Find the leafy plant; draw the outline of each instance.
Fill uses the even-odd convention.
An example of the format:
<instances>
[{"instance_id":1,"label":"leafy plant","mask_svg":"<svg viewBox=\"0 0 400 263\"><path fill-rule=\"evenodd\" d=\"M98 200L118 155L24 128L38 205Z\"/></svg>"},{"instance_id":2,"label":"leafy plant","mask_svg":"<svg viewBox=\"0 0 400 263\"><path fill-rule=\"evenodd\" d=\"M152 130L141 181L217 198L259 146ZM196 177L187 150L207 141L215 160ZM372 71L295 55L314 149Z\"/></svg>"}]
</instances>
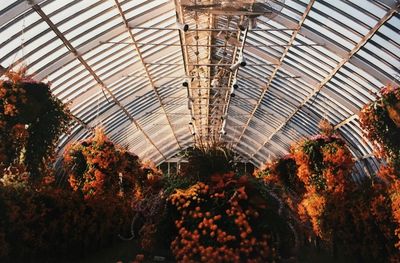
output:
<instances>
[{"instance_id":1,"label":"leafy plant","mask_svg":"<svg viewBox=\"0 0 400 263\"><path fill-rule=\"evenodd\" d=\"M285 188L293 194L297 196L300 196L305 192L304 183L297 177L298 167L295 160L291 154L290 154L271 162L266 164L260 169L255 171L253 175L257 178L261 178L268 184L275 184Z\"/></svg>"},{"instance_id":2,"label":"leafy plant","mask_svg":"<svg viewBox=\"0 0 400 263\"><path fill-rule=\"evenodd\" d=\"M233 159L234 155L232 151L224 147L218 146L211 146L213 147L206 148L192 147L187 149L182 155L189 160L185 170L183 174L190 177L195 178L201 181L205 181L209 180L210 175L217 173L225 173L234 170L234 164Z\"/></svg>"},{"instance_id":3,"label":"leafy plant","mask_svg":"<svg viewBox=\"0 0 400 263\"><path fill-rule=\"evenodd\" d=\"M382 96L379 99L364 106L360 113L360 125L363 130L364 134L375 146L378 157L384 158L398 169L400 169L400 140L397 138L400 138L400 88L397 86L392 86L388 85L380 91Z\"/></svg>"},{"instance_id":4,"label":"leafy plant","mask_svg":"<svg viewBox=\"0 0 400 263\"><path fill-rule=\"evenodd\" d=\"M81 192L87 197L106 194L117 195L117 194L126 195L131 198L140 191L146 179L140 163L138 157L113 144L105 135L101 129L96 129L94 137L69 145L65 151L64 157L64 161L66 169L69 173L69 181L73 190Z\"/></svg>"}]
</instances>

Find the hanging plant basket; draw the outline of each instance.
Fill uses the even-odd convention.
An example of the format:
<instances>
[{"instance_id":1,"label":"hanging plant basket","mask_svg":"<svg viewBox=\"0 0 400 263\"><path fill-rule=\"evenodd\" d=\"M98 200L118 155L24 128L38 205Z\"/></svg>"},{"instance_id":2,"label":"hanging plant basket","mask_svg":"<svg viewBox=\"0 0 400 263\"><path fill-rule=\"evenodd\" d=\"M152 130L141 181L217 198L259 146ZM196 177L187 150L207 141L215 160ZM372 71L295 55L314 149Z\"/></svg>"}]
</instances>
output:
<instances>
[{"instance_id":1,"label":"hanging plant basket","mask_svg":"<svg viewBox=\"0 0 400 263\"><path fill-rule=\"evenodd\" d=\"M145 172L141 169L138 157L128 152L120 146L114 144L107 138L102 129L96 128L94 137L85 140L76 142L68 146L64 154L64 164L69 176L69 183L72 189L82 193L87 198L93 198L97 196L108 195L117 195L126 196L129 198L134 198L134 194L142 189L145 179ZM153 171L152 183L158 175Z\"/></svg>"},{"instance_id":2,"label":"hanging plant basket","mask_svg":"<svg viewBox=\"0 0 400 263\"><path fill-rule=\"evenodd\" d=\"M367 139L374 144L377 157L384 158L387 162L396 166L396 168L400 168L400 142L398 138L400 137L400 87L389 85L380 90L382 96L375 101L364 106L360 113L360 125L363 130L363 132Z\"/></svg>"},{"instance_id":3,"label":"hanging plant basket","mask_svg":"<svg viewBox=\"0 0 400 263\"><path fill-rule=\"evenodd\" d=\"M17 162L26 166L32 178L38 179L45 173L48 161L52 156L56 147L59 136L63 133L67 132L71 117L68 108L58 99L52 95L49 84L35 81L30 77L25 75L25 70L19 72L8 72L5 74L7 78L0 82L0 137L2 144L0 147L0 157L1 165L5 167Z\"/></svg>"}]
</instances>

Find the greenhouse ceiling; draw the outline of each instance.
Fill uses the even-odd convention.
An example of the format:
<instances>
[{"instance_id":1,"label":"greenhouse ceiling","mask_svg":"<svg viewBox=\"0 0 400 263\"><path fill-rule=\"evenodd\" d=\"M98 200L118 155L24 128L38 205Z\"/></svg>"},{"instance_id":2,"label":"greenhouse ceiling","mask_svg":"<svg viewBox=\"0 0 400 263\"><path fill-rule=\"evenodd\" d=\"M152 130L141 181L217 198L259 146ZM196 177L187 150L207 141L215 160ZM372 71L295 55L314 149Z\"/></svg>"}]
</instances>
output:
<instances>
[{"instance_id":1,"label":"greenhouse ceiling","mask_svg":"<svg viewBox=\"0 0 400 263\"><path fill-rule=\"evenodd\" d=\"M400 82L400 25L399 2L394 0L315 0L244 0L238 1L206 0L68 0L7 0L0 6L0 56L1 72L25 66L35 80L51 82L52 93L69 105L75 120L71 132L60 141L60 152L68 142L89 137L96 126L103 127L111 140L124 146L141 157L160 164L189 146L224 142L244 160L258 166L267 160L288 153L291 143L317 133L320 120L324 118L330 121L348 144L355 158L362 163L370 159L372 151L370 143L363 139L358 122L358 113L365 104L375 99L378 91L385 85Z\"/></svg>"}]
</instances>

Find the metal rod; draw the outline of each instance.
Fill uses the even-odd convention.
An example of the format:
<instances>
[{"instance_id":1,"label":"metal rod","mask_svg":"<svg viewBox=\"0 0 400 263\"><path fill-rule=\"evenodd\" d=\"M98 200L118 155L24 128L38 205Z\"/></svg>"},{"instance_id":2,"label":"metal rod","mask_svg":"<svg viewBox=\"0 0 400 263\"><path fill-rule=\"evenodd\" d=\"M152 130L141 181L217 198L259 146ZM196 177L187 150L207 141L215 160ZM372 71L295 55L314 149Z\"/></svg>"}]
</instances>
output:
<instances>
[{"instance_id":1,"label":"metal rod","mask_svg":"<svg viewBox=\"0 0 400 263\"><path fill-rule=\"evenodd\" d=\"M217 128L217 126L215 125L202 125L200 129L203 128L203 129L206 128ZM242 127L245 125L229 125L229 127ZM205 135L203 136L207 136L209 135Z\"/></svg>"},{"instance_id":2,"label":"metal rod","mask_svg":"<svg viewBox=\"0 0 400 263\"><path fill-rule=\"evenodd\" d=\"M194 97L188 98L185 96L173 97L175 96L169 96L165 98L168 99L173 99L171 100L177 99L181 100L182 99L190 99L192 102L196 100L203 99L209 99L209 97ZM255 98L245 97L235 97L236 99L247 100L256 100ZM140 98L152 98L149 96L133 96L131 97Z\"/></svg>"},{"instance_id":3,"label":"metal rod","mask_svg":"<svg viewBox=\"0 0 400 263\"><path fill-rule=\"evenodd\" d=\"M243 56L244 49L246 42L249 28L247 27L244 32L244 33L240 49L236 48L234 54L232 63L235 63L236 53L240 51L239 56ZM229 96L227 93L225 96L225 100L227 101L226 105L222 106L223 107L222 112L223 115L227 116L228 114L229 108L231 104L231 102L232 96ZM240 70L240 67L238 67L235 71L233 75L232 76L232 72L230 75L229 82L233 81L233 78L236 78ZM222 135L221 133L219 137L221 140ZM236 39L239 40L240 40L240 38ZM232 95L231 91L230 94L231 95Z\"/></svg>"},{"instance_id":4,"label":"metal rod","mask_svg":"<svg viewBox=\"0 0 400 263\"><path fill-rule=\"evenodd\" d=\"M227 28L197 28L197 29L188 27L190 28L186 31L188 32L193 31L201 32L204 31L208 32L230 31L237 32L238 30L239 29ZM172 28L152 27L145 27L137 26L135 27L129 27L133 30L137 29L152 30L167 30L171 31L176 30L181 30L178 28ZM255 31L292 31L296 29L293 29L286 28L278 29L263 29L257 28L255 29L251 29L247 30L250 32Z\"/></svg>"},{"instance_id":5,"label":"metal rod","mask_svg":"<svg viewBox=\"0 0 400 263\"><path fill-rule=\"evenodd\" d=\"M191 87L190 90L201 90L203 89L208 90L213 89L215 88L209 87ZM158 88L176 89L183 89L186 88L182 86L182 88L178 87L172 87L162 86ZM216 89L221 90L229 89L232 87L224 86L223 87L219 87Z\"/></svg>"},{"instance_id":6,"label":"metal rod","mask_svg":"<svg viewBox=\"0 0 400 263\"><path fill-rule=\"evenodd\" d=\"M231 102L232 105L256 105L256 103L243 103ZM164 103L164 105L173 105L180 106L187 105L187 103L170 103L166 102L168 103ZM205 103L193 103L193 106L208 106L209 104ZM210 104L211 106L224 106L227 104L225 103L222 103L218 104Z\"/></svg>"},{"instance_id":7,"label":"metal rod","mask_svg":"<svg viewBox=\"0 0 400 263\"><path fill-rule=\"evenodd\" d=\"M149 43L147 43L141 42L136 44L142 46L146 45L153 46L176 46L197 47L215 47L219 48L226 47L238 47L240 46L232 45L211 45L197 44L199 45L193 44L182 44L182 45L178 43L161 43L147 42ZM244 46L249 47L286 47L291 45L285 44L247 44ZM112 41L102 41L101 44L123 44L128 45L133 44L128 42ZM325 46L322 44L295 44L291 46Z\"/></svg>"},{"instance_id":8,"label":"metal rod","mask_svg":"<svg viewBox=\"0 0 400 263\"><path fill-rule=\"evenodd\" d=\"M159 88L174 89L178 89L178 90L180 89L185 90L186 88L182 86L183 87L167 87L163 86L165 87L159 87ZM190 90L208 90L213 88L190 88ZM218 89L228 90L228 88L220 88ZM230 87L229 88L230 90Z\"/></svg>"},{"instance_id":9,"label":"metal rod","mask_svg":"<svg viewBox=\"0 0 400 263\"><path fill-rule=\"evenodd\" d=\"M195 76L161 76L159 77L154 77L154 79L161 79L165 78L172 79L180 79L191 78L197 80L204 80L215 79L213 78L201 77L199 78ZM264 80L267 78L259 77L249 77L241 76L237 78L240 79L257 79ZM287 79L294 78L301 78L301 76L279 76L279 78ZM139 78L144 77L143 75L139 76L134 75L130 75L126 77L135 77Z\"/></svg>"},{"instance_id":10,"label":"metal rod","mask_svg":"<svg viewBox=\"0 0 400 263\"><path fill-rule=\"evenodd\" d=\"M191 113L166 113L169 115L173 115L184 116L191 115ZM250 113L248 114L229 114L229 116L246 116L250 115ZM214 114L193 114L193 116L211 116ZM144 114L157 114L161 115L165 113L157 112L147 112Z\"/></svg>"},{"instance_id":11,"label":"metal rod","mask_svg":"<svg viewBox=\"0 0 400 263\"><path fill-rule=\"evenodd\" d=\"M190 64L187 66L214 66L229 67L233 65L231 64L221 64L210 63L206 64ZM184 65L181 63L162 63L152 62L148 62L145 64L154 65L158 65L173 66L177 66ZM247 64L246 67L249 66L271 66L278 65L275 63L269 63L271 64L263 63L254 63L250 64Z\"/></svg>"}]
</instances>

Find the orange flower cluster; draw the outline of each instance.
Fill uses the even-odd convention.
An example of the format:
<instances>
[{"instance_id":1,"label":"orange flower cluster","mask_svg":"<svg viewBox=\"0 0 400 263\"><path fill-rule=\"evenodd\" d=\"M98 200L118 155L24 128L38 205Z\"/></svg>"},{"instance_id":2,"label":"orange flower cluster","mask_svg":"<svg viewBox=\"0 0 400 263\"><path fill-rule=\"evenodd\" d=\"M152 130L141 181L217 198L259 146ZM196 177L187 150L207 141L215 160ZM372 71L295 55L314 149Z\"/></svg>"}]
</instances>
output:
<instances>
[{"instance_id":1,"label":"orange flower cluster","mask_svg":"<svg viewBox=\"0 0 400 263\"><path fill-rule=\"evenodd\" d=\"M321 238L324 234L320 224L322 219L326 204L326 199L322 196L314 192L306 193L298 207L298 210L300 218L304 223L310 220L314 233Z\"/></svg>"},{"instance_id":2,"label":"orange flower cluster","mask_svg":"<svg viewBox=\"0 0 400 263\"><path fill-rule=\"evenodd\" d=\"M189 188L185 190L183 190L177 189L175 193L170 196L170 202L177 207L178 212L179 211L189 207L192 203L192 202L196 202L197 203L203 200L199 197L200 193L204 195L208 193L209 187L203 183L202 182L198 182L198 183Z\"/></svg>"},{"instance_id":3,"label":"orange flower cluster","mask_svg":"<svg viewBox=\"0 0 400 263\"><path fill-rule=\"evenodd\" d=\"M359 119L360 121L360 125L366 138L374 145L375 153L378 158L384 158L398 169L400 169L400 142L398 139L400 136L400 86L396 85L390 85L390 84L383 88L382 88L380 92L382 96L376 100L364 106L360 113Z\"/></svg>"},{"instance_id":4,"label":"orange flower cluster","mask_svg":"<svg viewBox=\"0 0 400 263\"><path fill-rule=\"evenodd\" d=\"M324 136L320 136L315 139L304 141L299 144L292 149L293 155L298 165L298 176L303 182L308 192L314 191L343 192L343 188L348 176L350 175L351 169L354 163L352 156L342 140L333 136L328 137Z\"/></svg>"},{"instance_id":5,"label":"orange flower cluster","mask_svg":"<svg viewBox=\"0 0 400 263\"><path fill-rule=\"evenodd\" d=\"M301 147L297 147L293 146L291 150L296 162L297 165L298 163L298 170L297 174L298 178L302 181L304 185L309 187L312 184L311 179L311 175L312 173L311 168L309 164L311 162L309 157L307 153L303 151Z\"/></svg>"},{"instance_id":6,"label":"orange flower cluster","mask_svg":"<svg viewBox=\"0 0 400 263\"><path fill-rule=\"evenodd\" d=\"M303 222L310 222L315 235L330 241L332 232L332 227L344 219L342 208L344 200L344 193L351 189L352 185L350 176L353 165L352 155L346 147L343 141L331 133L330 135L320 135L300 143L292 148L292 153L298 166L298 177L304 184L307 191L298 206L298 213Z\"/></svg>"},{"instance_id":7,"label":"orange flower cluster","mask_svg":"<svg viewBox=\"0 0 400 263\"><path fill-rule=\"evenodd\" d=\"M360 113L360 125L363 130L364 135L373 143L375 152L378 158L384 158L388 164L380 167L376 178L374 178L373 185L371 190L369 203L366 204L376 225L383 234L385 238L385 250L388 256L388 261L393 262L400 262L400 142L398 139L400 135L400 86L396 86L388 85L380 90L382 96L375 101L364 106Z\"/></svg>"},{"instance_id":8,"label":"orange flower cluster","mask_svg":"<svg viewBox=\"0 0 400 263\"><path fill-rule=\"evenodd\" d=\"M23 88L14 84L16 82L10 82L0 81L0 138L2 143L0 145L0 169L3 164L8 164L12 162L14 158L19 158L18 153L23 148L27 141L28 135L25 125L18 120L19 109L27 100L26 93Z\"/></svg>"},{"instance_id":9,"label":"orange flower cluster","mask_svg":"<svg viewBox=\"0 0 400 263\"><path fill-rule=\"evenodd\" d=\"M400 250L400 182L398 179L397 181L391 188L391 207L394 221L396 225L396 228L394 233L397 238L397 240L396 245L395 243L396 248Z\"/></svg>"},{"instance_id":10,"label":"orange flower cluster","mask_svg":"<svg viewBox=\"0 0 400 263\"><path fill-rule=\"evenodd\" d=\"M304 183L299 179L298 174L299 174L298 167L292 155L288 155L276 160L272 162L267 163L261 168L254 171L253 176L257 178L262 178L266 185L278 186L289 191L285 191L285 193L291 196L283 196L287 199L298 199L293 195L301 196L305 191L304 187Z\"/></svg>"},{"instance_id":11,"label":"orange flower cluster","mask_svg":"<svg viewBox=\"0 0 400 263\"><path fill-rule=\"evenodd\" d=\"M377 177L384 181L381 183L376 183L374 190L374 196L371 202L371 213L377 221L381 230L385 235L388 240L392 240L395 248L400 254L400 180L399 171L397 171L391 166L381 166ZM400 260L400 256L395 258Z\"/></svg>"},{"instance_id":12,"label":"orange flower cluster","mask_svg":"<svg viewBox=\"0 0 400 263\"><path fill-rule=\"evenodd\" d=\"M245 186L238 187L233 185L232 181L228 184L235 189L231 195L224 191L219 187L220 180L214 180L217 187L209 186L204 183L199 182L185 190L178 190L170 196L169 200L176 208L179 212L180 216L175 222L178 233L176 237L171 244L171 249L175 257L178 262L265 262L270 259L273 258L274 254L271 248L269 238L266 233L256 233L254 229L254 224L259 216L259 212L248 205L248 196ZM231 178L231 174L224 175L214 175L214 178Z\"/></svg>"}]
</instances>

